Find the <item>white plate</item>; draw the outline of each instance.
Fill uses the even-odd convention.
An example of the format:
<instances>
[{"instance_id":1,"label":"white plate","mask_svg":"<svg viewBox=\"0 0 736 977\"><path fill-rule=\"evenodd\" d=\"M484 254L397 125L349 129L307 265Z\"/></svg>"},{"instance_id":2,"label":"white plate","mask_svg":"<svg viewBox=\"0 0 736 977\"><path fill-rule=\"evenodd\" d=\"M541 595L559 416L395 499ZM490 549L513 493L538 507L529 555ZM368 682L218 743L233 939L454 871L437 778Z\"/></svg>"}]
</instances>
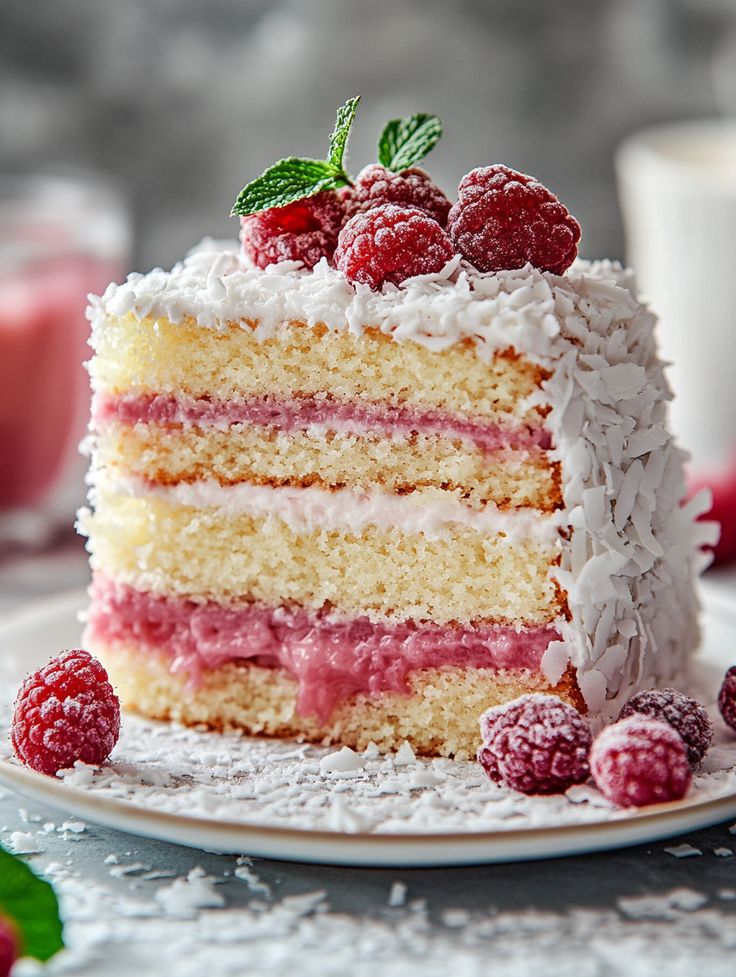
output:
<instances>
[{"instance_id":1,"label":"white plate","mask_svg":"<svg viewBox=\"0 0 736 977\"><path fill-rule=\"evenodd\" d=\"M321 768L319 760L334 751L284 742L208 733L126 717L121 739L107 767L79 769L61 779L46 777L21 766L9 755L7 728L0 729L0 783L26 796L93 822L140 835L218 852L241 853L273 858L348 865L421 866L454 865L552 857L648 843L736 817L736 738L719 722L717 741L685 801L631 812L611 809L591 787L573 789L573 797L530 798L494 787L475 764L364 756L343 772ZM23 675L61 649L79 644L76 610L84 604L84 595L76 592L37 605L0 624L0 724L7 727L12 690ZM698 678L707 700L712 700L723 672L736 658L736 604L722 597L706 605L704 647L698 664Z\"/></svg>"}]
</instances>

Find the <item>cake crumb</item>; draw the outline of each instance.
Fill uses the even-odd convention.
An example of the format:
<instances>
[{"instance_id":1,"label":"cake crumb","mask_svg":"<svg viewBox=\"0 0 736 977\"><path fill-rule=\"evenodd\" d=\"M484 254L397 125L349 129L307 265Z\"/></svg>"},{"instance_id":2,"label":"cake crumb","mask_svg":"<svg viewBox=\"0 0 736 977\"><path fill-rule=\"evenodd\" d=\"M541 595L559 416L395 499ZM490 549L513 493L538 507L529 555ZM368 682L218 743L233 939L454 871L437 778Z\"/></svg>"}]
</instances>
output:
<instances>
[{"instance_id":1,"label":"cake crumb","mask_svg":"<svg viewBox=\"0 0 736 977\"><path fill-rule=\"evenodd\" d=\"M684 858L698 856L700 856L704 853L699 849L687 843L680 844L682 845L663 848L665 852L677 858Z\"/></svg>"},{"instance_id":2,"label":"cake crumb","mask_svg":"<svg viewBox=\"0 0 736 977\"><path fill-rule=\"evenodd\" d=\"M389 908L399 908L405 905L408 889L406 884L399 880L395 880L392 884L389 892L388 901Z\"/></svg>"}]
</instances>

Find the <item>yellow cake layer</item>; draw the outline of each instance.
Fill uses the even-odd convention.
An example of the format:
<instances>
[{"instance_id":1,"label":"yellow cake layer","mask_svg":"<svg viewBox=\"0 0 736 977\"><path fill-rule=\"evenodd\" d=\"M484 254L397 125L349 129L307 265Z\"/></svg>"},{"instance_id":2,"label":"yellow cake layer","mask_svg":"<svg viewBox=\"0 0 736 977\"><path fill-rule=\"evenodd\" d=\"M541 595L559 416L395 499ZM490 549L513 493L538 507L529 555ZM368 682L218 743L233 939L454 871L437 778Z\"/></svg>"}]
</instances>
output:
<instances>
[{"instance_id":1,"label":"yellow cake layer","mask_svg":"<svg viewBox=\"0 0 736 977\"><path fill-rule=\"evenodd\" d=\"M538 424L546 409L526 405L524 400L534 393L546 375L542 368L509 352L497 354L488 365L480 359L471 343L459 344L437 354L414 342L400 343L372 329L357 337L346 332L333 333L322 327L310 328L301 322L283 326L275 337L259 340L254 329L236 325L219 332L190 323L173 324L166 320L137 320L132 316L109 318L95 336L96 356L91 360L90 371L94 387L114 394L127 392L182 393L197 397L217 395L221 399L250 396L328 393L339 399L381 401L439 408L466 416L502 420L510 416Z\"/></svg>"},{"instance_id":2,"label":"yellow cake layer","mask_svg":"<svg viewBox=\"0 0 736 977\"><path fill-rule=\"evenodd\" d=\"M418 754L473 758L479 744L478 718L486 709L511 700L523 694L536 692L556 694L584 712L584 705L572 673L566 673L557 686L551 686L540 673L518 670L462 669L451 667L418 671L408 676L412 695L389 693L374 697L362 693L336 706L328 723L323 725L314 718L298 716L295 707L297 683L285 670L265 668L250 664L231 663L203 673L200 684L192 689L181 675L171 675L166 659L134 646L94 644L90 649L103 662L124 707L154 718L178 721L189 725L204 724L217 730L237 728L252 734L297 738L326 744L340 743L361 751L372 741L383 751L396 750L407 740Z\"/></svg>"},{"instance_id":3,"label":"yellow cake layer","mask_svg":"<svg viewBox=\"0 0 736 977\"><path fill-rule=\"evenodd\" d=\"M366 614L373 619L431 619L438 622L492 620L507 622L547 623L564 611L564 602L549 572L558 557L557 543L509 539L499 535L487 535L454 523L438 538L368 525L360 533L331 531L296 532L278 517L257 518L244 514L231 515L213 508L190 509L153 496L135 498L99 492L97 511L82 520L81 529L89 535L93 568L139 589L225 602L246 596L271 606L291 601L314 610L328 605L348 615Z\"/></svg>"},{"instance_id":4,"label":"yellow cake layer","mask_svg":"<svg viewBox=\"0 0 736 977\"><path fill-rule=\"evenodd\" d=\"M361 436L331 433L323 436L307 432L281 433L273 429L239 424L226 429L182 427L173 429L160 424L108 425L97 438L96 464L112 471L137 475L157 483L170 484L213 478L224 485L246 481L264 484L362 488L369 486L403 494L425 486L458 491L457 495L478 505L490 501L502 508L532 506L549 512L561 504L559 466L549 461L541 449L490 456L470 444L435 435L420 435L392 440L385 435Z\"/></svg>"}]
</instances>

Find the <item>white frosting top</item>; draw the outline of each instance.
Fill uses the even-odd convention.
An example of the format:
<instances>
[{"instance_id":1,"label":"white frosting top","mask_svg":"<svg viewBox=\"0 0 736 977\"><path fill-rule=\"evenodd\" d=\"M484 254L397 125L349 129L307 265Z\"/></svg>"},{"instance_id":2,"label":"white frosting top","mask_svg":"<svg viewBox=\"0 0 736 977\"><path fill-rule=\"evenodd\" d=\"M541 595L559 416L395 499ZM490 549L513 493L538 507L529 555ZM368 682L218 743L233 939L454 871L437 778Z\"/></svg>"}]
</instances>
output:
<instances>
[{"instance_id":1,"label":"white frosting top","mask_svg":"<svg viewBox=\"0 0 736 977\"><path fill-rule=\"evenodd\" d=\"M577 261L563 277L532 268L482 275L454 258L438 275L420 276L379 293L360 285L354 288L323 260L310 273L289 262L262 270L248 266L236 248L207 241L169 273L158 269L109 287L101 299L91 298L92 342L108 316L165 317L174 323L192 319L205 328L257 324L257 335L270 336L284 323L295 319L357 334L372 326L400 341L414 341L438 352L468 338L486 361L498 350L511 347L553 372L533 400L552 405L547 420L562 467L561 563L554 573L567 594L572 619L564 628L565 641L551 645L542 667L554 682L570 660L577 669L579 684L591 710L611 715L632 689L660 684L681 669L698 640L694 578L705 562L698 549L717 535L715 524L694 521L710 504L704 494L684 506L683 456L667 430L667 405L671 395L656 348L653 314L636 300L632 275L613 263Z\"/></svg>"}]
</instances>

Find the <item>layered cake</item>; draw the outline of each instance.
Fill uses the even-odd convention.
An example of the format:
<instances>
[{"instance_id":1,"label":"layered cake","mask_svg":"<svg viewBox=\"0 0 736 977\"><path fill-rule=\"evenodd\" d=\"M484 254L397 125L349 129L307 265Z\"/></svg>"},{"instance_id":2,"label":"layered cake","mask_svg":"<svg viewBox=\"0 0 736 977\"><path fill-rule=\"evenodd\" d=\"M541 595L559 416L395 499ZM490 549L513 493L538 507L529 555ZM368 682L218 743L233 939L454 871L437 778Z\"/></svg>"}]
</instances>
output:
<instances>
[{"instance_id":1,"label":"layered cake","mask_svg":"<svg viewBox=\"0 0 736 977\"><path fill-rule=\"evenodd\" d=\"M347 176L335 132L326 162L337 174L268 193L256 181L240 195L241 244L204 243L171 270L132 276L92 302L91 507L79 516L94 568L86 645L105 665L124 705L145 715L260 734L391 750L408 740L418 753L469 757L478 746L478 717L488 708L529 692L551 692L592 716L612 716L635 690L675 681L699 641L694 580L713 530L697 520L708 501L684 503L683 457L666 428L670 393L656 349L653 315L637 300L630 275L612 263L576 261L578 225L542 185L505 167L485 167L467 174L454 207L403 151L402 136L428 130L428 115L392 122L394 143L354 181Z\"/></svg>"}]
</instances>

